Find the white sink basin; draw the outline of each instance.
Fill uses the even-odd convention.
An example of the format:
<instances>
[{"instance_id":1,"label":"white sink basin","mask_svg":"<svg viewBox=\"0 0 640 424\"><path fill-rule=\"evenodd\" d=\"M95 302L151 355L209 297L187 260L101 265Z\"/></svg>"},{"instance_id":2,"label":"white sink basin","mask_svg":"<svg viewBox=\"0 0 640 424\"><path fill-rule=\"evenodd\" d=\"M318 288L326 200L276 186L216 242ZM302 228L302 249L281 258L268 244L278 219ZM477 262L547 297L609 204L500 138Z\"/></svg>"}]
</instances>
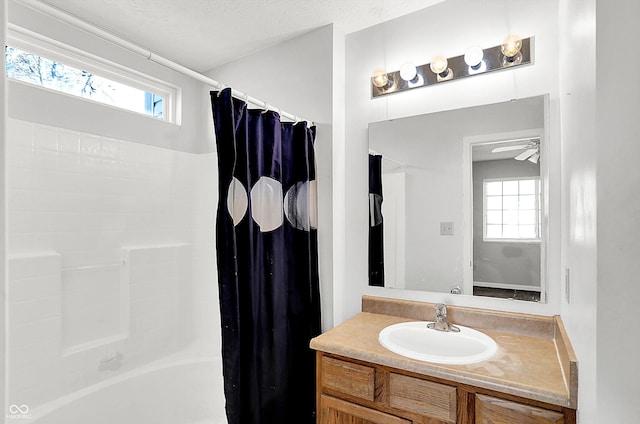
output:
<instances>
[{"instance_id":1,"label":"white sink basin","mask_svg":"<svg viewBox=\"0 0 640 424\"><path fill-rule=\"evenodd\" d=\"M395 353L413 359L444 364L469 364L490 359L497 351L497 346L494 340L485 334L467 327L459 326L461 332L445 332L427 328L428 322L405 322L386 327L379 334L379 341L382 346Z\"/></svg>"}]
</instances>

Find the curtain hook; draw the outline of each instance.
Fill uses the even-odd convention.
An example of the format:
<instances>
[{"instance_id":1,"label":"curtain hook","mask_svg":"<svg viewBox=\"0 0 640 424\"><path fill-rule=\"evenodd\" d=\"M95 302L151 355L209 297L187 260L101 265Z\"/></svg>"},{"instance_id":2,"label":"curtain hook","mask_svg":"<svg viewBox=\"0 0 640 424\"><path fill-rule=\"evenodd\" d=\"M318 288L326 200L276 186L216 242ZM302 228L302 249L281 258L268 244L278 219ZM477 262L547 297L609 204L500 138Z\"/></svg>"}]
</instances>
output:
<instances>
[{"instance_id":1,"label":"curtain hook","mask_svg":"<svg viewBox=\"0 0 640 424\"><path fill-rule=\"evenodd\" d=\"M269 112L268 104L265 100L263 103L263 108L264 110L260 113L264 114L268 112Z\"/></svg>"},{"instance_id":2,"label":"curtain hook","mask_svg":"<svg viewBox=\"0 0 640 424\"><path fill-rule=\"evenodd\" d=\"M225 87L223 83L221 82L219 82L219 90L217 94L217 97L220 97L221 93L224 89Z\"/></svg>"}]
</instances>

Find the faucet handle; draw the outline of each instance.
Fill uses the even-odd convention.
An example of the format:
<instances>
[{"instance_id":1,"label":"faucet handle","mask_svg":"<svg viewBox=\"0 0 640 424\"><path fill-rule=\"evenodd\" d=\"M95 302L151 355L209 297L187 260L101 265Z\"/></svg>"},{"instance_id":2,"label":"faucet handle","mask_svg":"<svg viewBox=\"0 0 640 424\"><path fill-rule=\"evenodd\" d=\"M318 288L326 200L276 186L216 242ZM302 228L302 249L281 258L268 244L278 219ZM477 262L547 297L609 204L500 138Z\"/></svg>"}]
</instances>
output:
<instances>
[{"instance_id":1,"label":"faucet handle","mask_svg":"<svg viewBox=\"0 0 640 424\"><path fill-rule=\"evenodd\" d=\"M446 304L442 303L439 303L435 305L435 311L436 321L441 321L447 317L447 308Z\"/></svg>"},{"instance_id":2,"label":"faucet handle","mask_svg":"<svg viewBox=\"0 0 640 424\"><path fill-rule=\"evenodd\" d=\"M447 308L445 303L439 303L435 305L436 314L435 315L435 322L427 324L428 328L446 332L458 332L461 330L459 328L449 322L447 318Z\"/></svg>"}]
</instances>

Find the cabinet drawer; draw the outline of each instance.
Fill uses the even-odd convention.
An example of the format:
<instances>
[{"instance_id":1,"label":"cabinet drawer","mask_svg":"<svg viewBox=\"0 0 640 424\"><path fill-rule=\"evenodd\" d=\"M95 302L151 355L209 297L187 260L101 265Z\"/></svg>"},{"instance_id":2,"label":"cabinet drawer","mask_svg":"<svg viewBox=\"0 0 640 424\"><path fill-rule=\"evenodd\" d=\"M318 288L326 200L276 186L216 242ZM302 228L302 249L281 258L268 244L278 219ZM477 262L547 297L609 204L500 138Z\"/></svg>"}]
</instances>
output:
<instances>
[{"instance_id":1,"label":"cabinet drawer","mask_svg":"<svg viewBox=\"0 0 640 424\"><path fill-rule=\"evenodd\" d=\"M558 412L504 400L483 395L476 395L475 408L476 424L509 424L513 423L524 424L565 424L564 414Z\"/></svg>"},{"instance_id":2,"label":"cabinet drawer","mask_svg":"<svg viewBox=\"0 0 640 424\"><path fill-rule=\"evenodd\" d=\"M320 424L411 424L411 421L368 408L349 402L323 395L320 400Z\"/></svg>"},{"instance_id":3,"label":"cabinet drawer","mask_svg":"<svg viewBox=\"0 0 640 424\"><path fill-rule=\"evenodd\" d=\"M436 418L448 423L456 423L457 389L454 387L398 374L391 373L389 377L389 402L392 407L420 414L429 417Z\"/></svg>"},{"instance_id":4,"label":"cabinet drawer","mask_svg":"<svg viewBox=\"0 0 640 424\"><path fill-rule=\"evenodd\" d=\"M322 385L326 388L331 389L353 396L370 401L374 401L375 391L375 368L356 364L328 357L323 357L321 373Z\"/></svg>"}]
</instances>

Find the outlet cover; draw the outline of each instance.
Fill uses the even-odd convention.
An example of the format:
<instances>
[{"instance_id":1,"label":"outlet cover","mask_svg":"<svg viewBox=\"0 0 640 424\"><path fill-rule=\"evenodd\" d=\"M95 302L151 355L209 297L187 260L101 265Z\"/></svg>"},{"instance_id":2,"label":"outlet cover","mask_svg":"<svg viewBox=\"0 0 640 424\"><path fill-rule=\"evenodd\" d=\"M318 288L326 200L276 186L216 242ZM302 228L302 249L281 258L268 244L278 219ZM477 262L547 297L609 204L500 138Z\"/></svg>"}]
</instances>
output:
<instances>
[{"instance_id":1,"label":"outlet cover","mask_svg":"<svg viewBox=\"0 0 640 424\"><path fill-rule=\"evenodd\" d=\"M443 235L453 235L454 233L454 223L452 222L441 222L440 225L440 234Z\"/></svg>"}]
</instances>

